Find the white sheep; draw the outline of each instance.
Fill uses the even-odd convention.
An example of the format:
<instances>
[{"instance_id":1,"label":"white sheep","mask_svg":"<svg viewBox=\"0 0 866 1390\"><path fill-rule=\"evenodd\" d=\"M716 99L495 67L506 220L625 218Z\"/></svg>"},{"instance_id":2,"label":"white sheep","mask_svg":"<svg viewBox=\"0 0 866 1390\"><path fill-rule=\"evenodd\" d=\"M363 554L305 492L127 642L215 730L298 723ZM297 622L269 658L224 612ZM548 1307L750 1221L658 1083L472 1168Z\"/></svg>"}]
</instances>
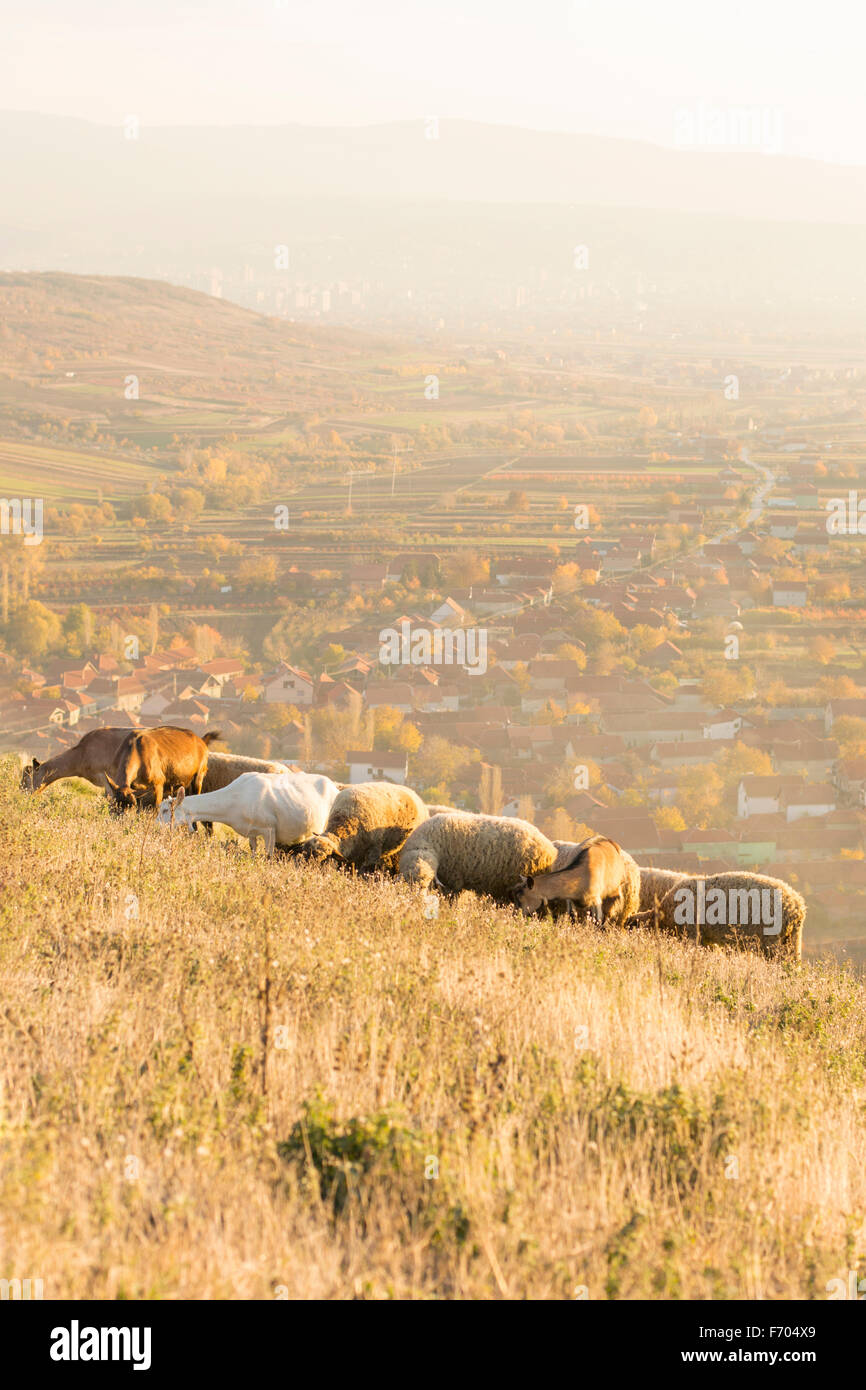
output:
<instances>
[{"instance_id":1,"label":"white sheep","mask_svg":"<svg viewBox=\"0 0 866 1390\"><path fill-rule=\"evenodd\" d=\"M524 876L544 871L554 863L557 852L551 841L529 822L515 818L451 812L433 816L417 827L407 839L399 856L399 872L407 880L427 890L433 885L452 893L470 890L510 902L512 892Z\"/></svg>"}]
</instances>

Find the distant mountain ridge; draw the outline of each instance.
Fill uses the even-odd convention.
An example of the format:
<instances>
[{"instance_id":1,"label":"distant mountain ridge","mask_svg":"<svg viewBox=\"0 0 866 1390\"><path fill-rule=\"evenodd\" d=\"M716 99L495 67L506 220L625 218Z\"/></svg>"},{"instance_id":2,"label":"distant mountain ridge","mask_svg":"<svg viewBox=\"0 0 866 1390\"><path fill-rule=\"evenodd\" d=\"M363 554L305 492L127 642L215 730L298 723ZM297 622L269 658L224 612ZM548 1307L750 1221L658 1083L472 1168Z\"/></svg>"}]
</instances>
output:
<instances>
[{"instance_id":1,"label":"distant mountain ridge","mask_svg":"<svg viewBox=\"0 0 866 1390\"><path fill-rule=\"evenodd\" d=\"M229 212L236 199L255 199L272 207L286 197L344 197L466 200L476 202L573 204L715 212L749 218L866 224L866 169L750 151L729 153L706 148L673 150L648 143L610 137L538 131L442 118L435 127L423 120L349 128L290 125L267 127L140 127L136 138L126 138L123 127L101 126L77 119L19 112L0 112L0 173L4 187L5 220L16 226L31 225L49 212L78 221L86 204L101 215L147 212L158 219L205 204Z\"/></svg>"},{"instance_id":2,"label":"distant mountain ridge","mask_svg":"<svg viewBox=\"0 0 866 1390\"><path fill-rule=\"evenodd\" d=\"M164 280L284 317L337 322L377 332L514 327L522 314L546 323L574 322L607 332L615 323L659 325L657 308L664 305L664 331L691 331L719 314L758 330L861 335L866 282L862 227L866 224L866 170L756 153L686 152L616 138L554 134L446 120L344 129L303 127L147 128L129 131L32 113L0 113L0 271L55 271Z\"/></svg>"}]
</instances>

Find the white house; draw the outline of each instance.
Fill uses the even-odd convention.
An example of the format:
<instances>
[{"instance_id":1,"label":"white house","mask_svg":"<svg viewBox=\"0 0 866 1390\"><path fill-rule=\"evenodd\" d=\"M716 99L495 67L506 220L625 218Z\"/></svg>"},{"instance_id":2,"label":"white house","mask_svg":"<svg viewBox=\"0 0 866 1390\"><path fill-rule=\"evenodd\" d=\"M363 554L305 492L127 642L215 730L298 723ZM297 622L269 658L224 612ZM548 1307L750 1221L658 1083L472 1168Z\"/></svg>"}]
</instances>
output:
<instances>
[{"instance_id":1,"label":"white house","mask_svg":"<svg viewBox=\"0 0 866 1390\"><path fill-rule=\"evenodd\" d=\"M389 781L400 784L405 784L408 770L408 759L406 755L393 753L382 750L370 750L368 751L350 751L345 754L349 769L349 784L355 784L371 781Z\"/></svg>"},{"instance_id":2,"label":"white house","mask_svg":"<svg viewBox=\"0 0 866 1390\"><path fill-rule=\"evenodd\" d=\"M783 581L774 585L772 591L772 601L774 606L787 607L802 607L806 605L808 587L805 582Z\"/></svg>"},{"instance_id":3,"label":"white house","mask_svg":"<svg viewBox=\"0 0 866 1390\"><path fill-rule=\"evenodd\" d=\"M781 813L785 790L795 791L802 785L797 777L749 775L739 780L737 814L740 819L756 815Z\"/></svg>"},{"instance_id":4,"label":"white house","mask_svg":"<svg viewBox=\"0 0 866 1390\"><path fill-rule=\"evenodd\" d=\"M742 728L742 718L734 710L724 709L707 718L703 726L703 738L713 740L732 740L738 736Z\"/></svg>"},{"instance_id":5,"label":"white house","mask_svg":"<svg viewBox=\"0 0 866 1390\"><path fill-rule=\"evenodd\" d=\"M809 817L825 816L835 809L836 803L833 788L827 783L808 785L786 795L786 819L790 822Z\"/></svg>"},{"instance_id":6,"label":"white house","mask_svg":"<svg viewBox=\"0 0 866 1390\"><path fill-rule=\"evenodd\" d=\"M442 625L459 627L471 624L473 620L472 615L452 598L448 597L436 608L430 616L430 621Z\"/></svg>"}]
</instances>

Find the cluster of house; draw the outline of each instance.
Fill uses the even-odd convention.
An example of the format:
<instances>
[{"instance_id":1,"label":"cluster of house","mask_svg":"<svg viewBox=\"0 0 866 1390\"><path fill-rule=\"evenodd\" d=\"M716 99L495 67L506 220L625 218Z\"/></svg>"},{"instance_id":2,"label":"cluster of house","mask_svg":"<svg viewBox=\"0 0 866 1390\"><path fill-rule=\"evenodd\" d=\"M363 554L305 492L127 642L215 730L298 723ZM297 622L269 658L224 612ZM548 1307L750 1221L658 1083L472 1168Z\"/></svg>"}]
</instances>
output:
<instances>
[{"instance_id":1,"label":"cluster of house","mask_svg":"<svg viewBox=\"0 0 866 1390\"><path fill-rule=\"evenodd\" d=\"M571 770L573 791L556 802L573 821L608 833L644 861L662 867L711 872L757 865L768 871L795 864L799 884L822 883L839 896L865 887L859 866L866 842L866 759L844 759L833 736L834 720L847 715L866 719L866 698L778 708L767 719L705 703L698 682L683 675L683 640L694 623L716 617L734 629L743 610L753 605L754 580L770 577L774 604L797 608L807 602L806 582L775 581L778 564L759 554L762 539L781 533L774 513L766 512L758 529L735 532L672 560L658 560L653 530L629 530L620 539L581 534L565 555L504 551L495 556L488 583L449 591L427 612L389 613L387 619L365 616L322 636L322 648L342 648L346 657L318 675L285 661L254 677L231 657L201 662L192 648L178 644L125 662L108 653L9 672L18 687L0 688L0 723L6 748L24 748L42 758L106 721L145 727L174 722L199 730L218 724L229 745L235 745L264 712L279 704L301 712L279 725L269 755L301 762L308 747L303 711L331 707L360 716L385 706L409 716L424 738L437 737L478 752L451 792L471 804L478 794L479 768L494 772L499 809L514 815L529 797L540 805ZM624 629L657 629L659 643L639 657L649 671L673 670L678 684L664 695L631 674L588 675L568 611L554 596L554 569L567 560L596 574L598 583L583 591L588 602L613 615ZM728 828L672 830L652 811L677 804L684 770L706 764L740 743L769 755L772 776L743 776L737 791L736 817ZM352 561L343 576L348 590L373 595L407 573L438 570L439 555L410 552L384 561ZM407 759L378 749L345 749L349 780L408 780ZM620 795L633 787L634 750L640 753L646 805L629 808ZM813 489L809 457L790 464L789 489ZM794 551L828 543L827 531L798 531ZM471 659L456 635L483 634L483 661ZM699 509L674 507L668 519L704 528ZM548 722L532 722L551 702L562 712ZM290 580L303 588L314 576L294 566ZM847 857L844 885L827 869ZM815 683L803 672L803 690Z\"/></svg>"},{"instance_id":2,"label":"cluster of house","mask_svg":"<svg viewBox=\"0 0 866 1390\"><path fill-rule=\"evenodd\" d=\"M88 730L106 723L142 728L177 722L201 730L212 723L217 710L227 737L244 727L239 711L250 679L241 660L225 658L199 662L193 647L178 644L127 662L106 651L80 661L58 659L47 662L40 671L25 667L16 672L20 683L29 682L33 693L25 695L10 686L0 692L0 721L6 745L20 745L26 737L27 748L67 746ZM262 700L309 704L306 693L310 678L283 664L277 670L255 678Z\"/></svg>"}]
</instances>

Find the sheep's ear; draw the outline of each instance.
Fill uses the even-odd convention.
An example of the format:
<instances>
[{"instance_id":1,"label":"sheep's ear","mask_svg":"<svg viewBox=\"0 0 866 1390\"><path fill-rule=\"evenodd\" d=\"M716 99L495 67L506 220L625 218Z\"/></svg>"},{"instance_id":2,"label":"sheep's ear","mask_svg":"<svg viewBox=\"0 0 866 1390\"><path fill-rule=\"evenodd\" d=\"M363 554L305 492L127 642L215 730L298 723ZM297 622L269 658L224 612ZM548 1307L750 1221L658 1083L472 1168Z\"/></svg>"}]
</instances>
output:
<instances>
[{"instance_id":1,"label":"sheep's ear","mask_svg":"<svg viewBox=\"0 0 866 1390\"><path fill-rule=\"evenodd\" d=\"M106 780L111 788L115 791L119 791L118 784L113 780L109 774L104 773Z\"/></svg>"},{"instance_id":2,"label":"sheep's ear","mask_svg":"<svg viewBox=\"0 0 866 1390\"><path fill-rule=\"evenodd\" d=\"M528 889L532 889L534 885L534 876L525 876L523 880L522 886Z\"/></svg>"},{"instance_id":3,"label":"sheep's ear","mask_svg":"<svg viewBox=\"0 0 866 1390\"><path fill-rule=\"evenodd\" d=\"M40 761L33 757L31 764L31 770L35 772L41 765Z\"/></svg>"},{"instance_id":4,"label":"sheep's ear","mask_svg":"<svg viewBox=\"0 0 866 1390\"><path fill-rule=\"evenodd\" d=\"M181 805L185 797L185 788L182 784L178 790L173 802L173 806L176 808Z\"/></svg>"}]
</instances>

